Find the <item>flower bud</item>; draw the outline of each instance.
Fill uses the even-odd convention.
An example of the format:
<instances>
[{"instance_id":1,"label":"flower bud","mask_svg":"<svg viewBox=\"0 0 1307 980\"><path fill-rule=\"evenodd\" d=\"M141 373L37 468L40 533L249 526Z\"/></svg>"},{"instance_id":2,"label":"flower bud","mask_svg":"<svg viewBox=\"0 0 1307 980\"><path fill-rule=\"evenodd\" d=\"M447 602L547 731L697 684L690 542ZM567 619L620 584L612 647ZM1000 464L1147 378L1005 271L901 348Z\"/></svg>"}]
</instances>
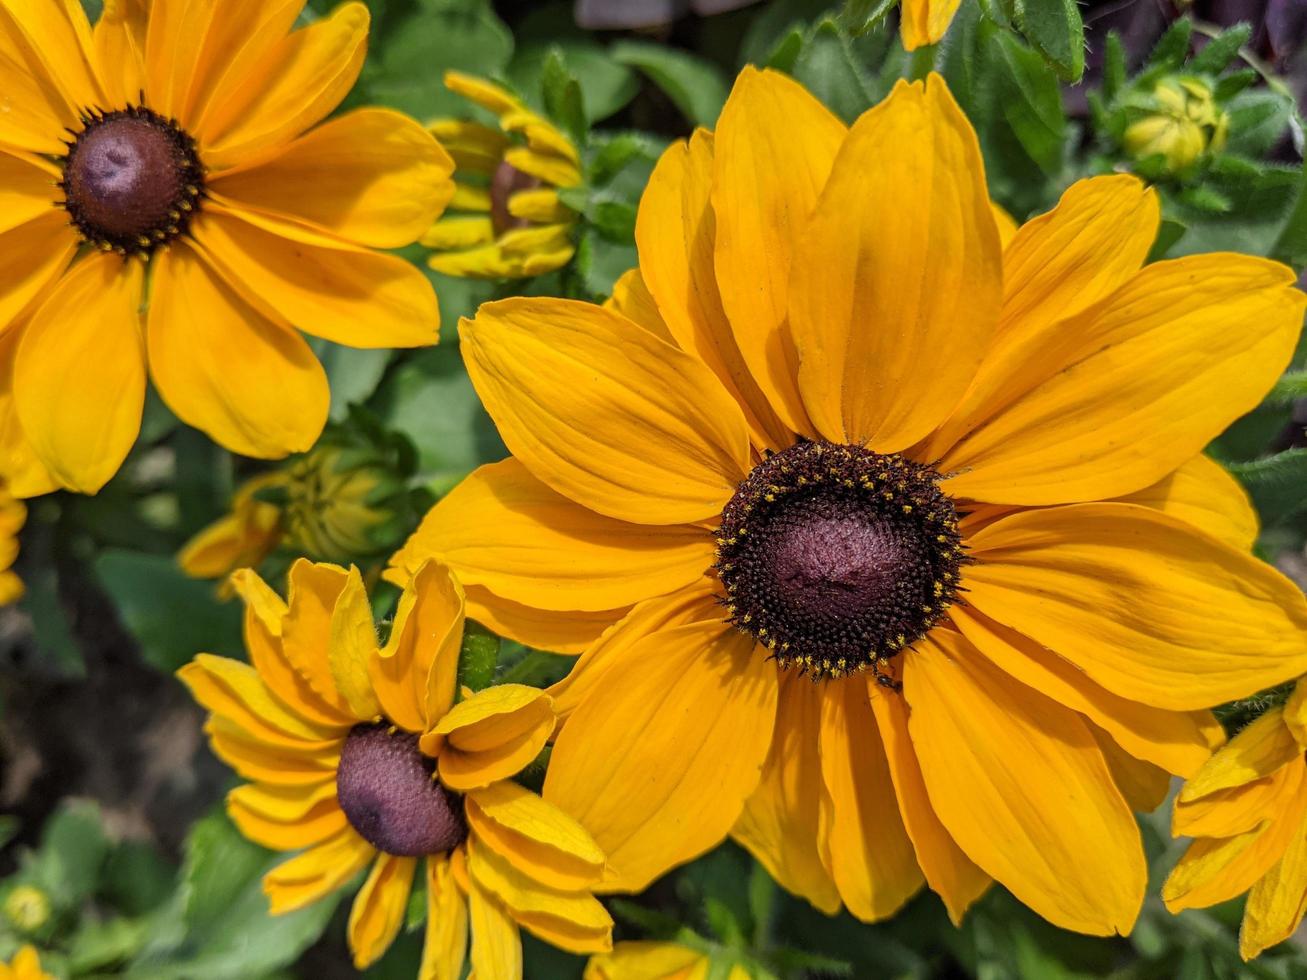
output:
<instances>
[{"instance_id":1,"label":"flower bud","mask_svg":"<svg viewBox=\"0 0 1307 980\"><path fill-rule=\"evenodd\" d=\"M1228 116L1215 101L1212 90L1205 82L1195 78L1176 77L1163 80L1156 85L1150 97L1145 100L1147 114L1133 122L1125 131L1124 140L1126 151L1137 160L1158 156L1164 158L1167 172L1174 174L1187 170L1207 152L1220 152L1225 143L1229 124Z\"/></svg>"}]
</instances>

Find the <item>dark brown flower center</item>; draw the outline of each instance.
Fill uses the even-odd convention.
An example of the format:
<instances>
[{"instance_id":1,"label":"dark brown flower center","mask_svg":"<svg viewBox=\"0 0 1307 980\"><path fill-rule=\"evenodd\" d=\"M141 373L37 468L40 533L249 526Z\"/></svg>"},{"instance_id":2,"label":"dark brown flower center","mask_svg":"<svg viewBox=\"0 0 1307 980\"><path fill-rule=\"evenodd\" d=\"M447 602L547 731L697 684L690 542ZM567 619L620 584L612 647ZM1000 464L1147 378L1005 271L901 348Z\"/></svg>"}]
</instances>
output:
<instances>
[{"instance_id":1,"label":"dark brown flower center","mask_svg":"<svg viewBox=\"0 0 1307 980\"><path fill-rule=\"evenodd\" d=\"M535 189L542 186L541 180L520 170L506 162L500 162L492 177L490 189L492 226L496 235L502 234L507 231L528 227L530 222L512 215L508 203L511 197L519 191Z\"/></svg>"},{"instance_id":2,"label":"dark brown flower center","mask_svg":"<svg viewBox=\"0 0 1307 980\"><path fill-rule=\"evenodd\" d=\"M380 851L396 856L418 856L448 851L463 842L467 835L460 796L444 788L434 776L434 761L419 751L418 736L381 724L355 726L345 740L337 772L337 798L351 825L361 836Z\"/></svg>"},{"instance_id":3,"label":"dark brown flower center","mask_svg":"<svg viewBox=\"0 0 1307 980\"><path fill-rule=\"evenodd\" d=\"M84 128L76 135L63 162L64 208L85 240L107 251L147 254L184 231L204 192L203 172L194 141L174 123L141 106L107 113L95 112L84 117Z\"/></svg>"},{"instance_id":4,"label":"dark brown flower center","mask_svg":"<svg viewBox=\"0 0 1307 980\"><path fill-rule=\"evenodd\" d=\"M717 573L727 592L726 603L731 622L769 648L779 663L819 677L837 677L879 667L931 630L956 596L963 555L954 505L939 489L936 470L894 454L879 454L861 447L823 442L803 442L770 456L754 468L723 511L718 537Z\"/></svg>"}]
</instances>

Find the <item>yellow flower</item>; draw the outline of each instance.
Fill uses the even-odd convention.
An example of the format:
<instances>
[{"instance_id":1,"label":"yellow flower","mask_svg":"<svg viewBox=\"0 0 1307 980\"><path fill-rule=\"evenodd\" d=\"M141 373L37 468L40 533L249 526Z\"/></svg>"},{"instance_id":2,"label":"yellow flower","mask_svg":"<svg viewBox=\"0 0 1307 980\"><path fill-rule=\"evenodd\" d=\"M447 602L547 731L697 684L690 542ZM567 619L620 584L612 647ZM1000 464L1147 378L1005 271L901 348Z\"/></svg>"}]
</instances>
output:
<instances>
[{"instance_id":1,"label":"yellow flower","mask_svg":"<svg viewBox=\"0 0 1307 980\"><path fill-rule=\"evenodd\" d=\"M413 879L424 862L428 913L427 937L419 980L460 977L470 921L472 966L479 977L521 978L519 926L564 949L585 954L610 949L611 919L589 892L604 868L604 855L579 823L511 780L538 755L556 724L550 696L533 688L506 684L456 699L456 679L465 615L463 593L447 568L433 562L421 567L401 598L389 641L379 648L368 599L358 569L299 561L291 568L288 605L251 570L237 571L232 581L246 603L245 635L252 665L201 653L178 674L211 715L206 728L214 752L250 782L230 792L227 803L231 819L251 841L275 850L305 850L268 873L263 883L275 915L318 901L370 867L349 917L349 940L357 967L364 968L383 955L404 923Z\"/></svg>"},{"instance_id":2,"label":"yellow flower","mask_svg":"<svg viewBox=\"0 0 1307 980\"><path fill-rule=\"evenodd\" d=\"M905 50L912 51L923 46L936 44L944 37L961 4L961 0L902 0L900 7L900 21L901 39Z\"/></svg>"},{"instance_id":3,"label":"yellow flower","mask_svg":"<svg viewBox=\"0 0 1307 980\"><path fill-rule=\"evenodd\" d=\"M419 124L389 109L360 109L319 125L349 91L363 62L370 15L363 3L351 2L305 28L293 29L303 4L253 0L111 0L93 28L76 0L28 4L0 2L0 83L7 107L0 120L0 180L6 200L0 223L0 369L0 401L13 397L17 419L0 428L4 455L39 459L57 484L94 493L115 473L138 435L148 370L160 395L177 416L242 455L273 458L309 448L322 430L328 411L328 384L323 370L299 330L355 347L409 347L436 342L439 310L427 277L400 258L377 252L416 240L452 195L452 160Z\"/></svg>"},{"instance_id":4,"label":"yellow flower","mask_svg":"<svg viewBox=\"0 0 1307 980\"><path fill-rule=\"evenodd\" d=\"M617 943L611 953L592 956L586 965L583 980L708 980L712 964L709 958L696 950L670 942L641 941ZM733 964L728 972L721 975L723 980L749 980L751 974L742 966Z\"/></svg>"},{"instance_id":5,"label":"yellow flower","mask_svg":"<svg viewBox=\"0 0 1307 980\"><path fill-rule=\"evenodd\" d=\"M26 519L26 507L10 493L4 480L0 478L0 606L11 604L21 598L24 592L23 582L12 570L12 566L17 557L19 549L18 535Z\"/></svg>"},{"instance_id":6,"label":"yellow flower","mask_svg":"<svg viewBox=\"0 0 1307 980\"><path fill-rule=\"evenodd\" d=\"M480 278L525 278L550 272L568 263L575 251L571 236L576 214L559 200L558 189L574 187L581 182L580 159L577 150L563 133L500 86L452 70L445 75L446 86L498 117L498 129L475 122L450 119L436 119L428 125L457 162L456 187L450 207L457 213L435 222L420 241L436 252L427 262L433 270L453 276Z\"/></svg>"},{"instance_id":7,"label":"yellow flower","mask_svg":"<svg viewBox=\"0 0 1307 980\"><path fill-rule=\"evenodd\" d=\"M662 156L641 202L636 231L640 260L607 305L524 297L488 304L460 327L465 365L514 458L480 468L438 504L392 562L395 579L438 555L468 584L469 616L531 646L583 654L553 693L563 721L543 793L586 825L608 856L605 890L635 890L734 834L784 886L831 913L842 904L865 921L891 915L925 880L957 919L994 878L1050 921L1086 933L1128 932L1143 898L1147 869L1132 809L1157 806L1171 773L1193 774L1223 736L1207 707L1298 676L1307 666L1307 604L1297 586L1249 555L1257 520L1243 491L1201 449L1259 401L1291 359L1306 303L1287 267L1255 257L1200 255L1143 266L1160 221L1157 195L1128 174L1077 182L1054 209L1015 230L991 211L977 138L940 78L901 85L848 129L785 75L745 70L711 135L700 131Z\"/></svg>"},{"instance_id":8,"label":"yellow flower","mask_svg":"<svg viewBox=\"0 0 1307 980\"><path fill-rule=\"evenodd\" d=\"M285 486L285 474L278 472L262 475L244 483L234 495L230 512L199 532L187 542L178 555L178 562L187 576L200 579L224 579L237 569L257 566L277 548L284 535L281 507L257 498L256 493L266 488ZM231 583L224 581L220 594L230 595Z\"/></svg>"},{"instance_id":9,"label":"yellow flower","mask_svg":"<svg viewBox=\"0 0 1307 980\"><path fill-rule=\"evenodd\" d=\"M1156 112L1131 124L1124 134L1125 148L1136 159L1159 155L1165 158L1168 169L1173 173L1191 166L1205 151L1218 152L1224 147L1228 131L1228 115L1217 106L1211 88L1201 80L1180 78L1163 80L1155 88L1153 94Z\"/></svg>"},{"instance_id":10,"label":"yellow flower","mask_svg":"<svg viewBox=\"0 0 1307 980\"><path fill-rule=\"evenodd\" d=\"M39 929L48 922L51 914L51 908L49 899L45 892L31 885L23 884L14 888L7 897L4 903L4 913L15 928L24 933L30 933Z\"/></svg>"},{"instance_id":11,"label":"yellow flower","mask_svg":"<svg viewBox=\"0 0 1307 980\"><path fill-rule=\"evenodd\" d=\"M1176 801L1172 823L1173 834L1195 838L1165 883L1162 897L1171 912L1211 906L1249 892L1240 933L1240 952L1246 961L1295 933L1307 906L1307 749L1307 681L1300 681L1287 703L1263 714L1234 737L1186 782Z\"/></svg>"},{"instance_id":12,"label":"yellow flower","mask_svg":"<svg viewBox=\"0 0 1307 980\"><path fill-rule=\"evenodd\" d=\"M0 963L0 980L57 980L53 976L42 970L37 951L30 944L22 947L8 965Z\"/></svg>"}]
</instances>

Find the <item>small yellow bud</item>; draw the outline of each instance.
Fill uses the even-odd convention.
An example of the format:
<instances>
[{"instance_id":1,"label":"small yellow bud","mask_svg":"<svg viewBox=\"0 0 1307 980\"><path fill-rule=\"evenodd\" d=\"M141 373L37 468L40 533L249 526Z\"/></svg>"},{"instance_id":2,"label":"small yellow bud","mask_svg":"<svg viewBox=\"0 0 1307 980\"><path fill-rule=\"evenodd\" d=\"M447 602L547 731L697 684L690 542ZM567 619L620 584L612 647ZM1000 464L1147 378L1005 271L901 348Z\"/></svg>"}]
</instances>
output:
<instances>
[{"instance_id":1,"label":"small yellow bud","mask_svg":"<svg viewBox=\"0 0 1307 980\"><path fill-rule=\"evenodd\" d=\"M24 884L14 888L6 899L3 906L5 915L18 931L26 933L31 933L41 928L50 919L51 907L47 895L36 887Z\"/></svg>"},{"instance_id":2,"label":"small yellow bud","mask_svg":"<svg viewBox=\"0 0 1307 980\"><path fill-rule=\"evenodd\" d=\"M1206 152L1219 152L1225 145L1229 122L1228 117L1218 106L1208 85L1198 79L1172 78L1159 82L1152 92L1152 113L1132 123L1125 132L1124 142L1127 152L1137 160L1159 155L1165 159L1168 171L1175 173L1187 169Z\"/></svg>"}]
</instances>

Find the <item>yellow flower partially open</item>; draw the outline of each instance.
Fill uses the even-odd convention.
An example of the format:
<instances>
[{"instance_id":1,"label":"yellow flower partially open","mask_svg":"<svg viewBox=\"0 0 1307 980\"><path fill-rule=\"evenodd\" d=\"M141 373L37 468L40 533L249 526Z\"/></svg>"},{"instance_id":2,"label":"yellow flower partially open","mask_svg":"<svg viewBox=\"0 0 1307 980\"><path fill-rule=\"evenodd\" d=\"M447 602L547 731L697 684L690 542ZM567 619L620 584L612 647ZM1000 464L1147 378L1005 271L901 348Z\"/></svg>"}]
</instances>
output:
<instances>
[{"instance_id":1,"label":"yellow flower partially open","mask_svg":"<svg viewBox=\"0 0 1307 980\"><path fill-rule=\"evenodd\" d=\"M175 415L238 453L271 459L309 448L324 427L328 406L327 376L299 331L355 347L408 347L436 343L439 323L435 295L425 276L401 259L375 251L409 244L425 230L453 194L451 159L418 123L388 109L359 109L319 125L352 88L364 58L370 16L362 3L350 2L307 27L294 29L303 2L269 4L260 0L116 0L92 28L78 1L53 0L40 4L0 3L0 79L6 110L0 117L0 179L5 203L0 223L0 401L12 397L17 416L0 428L3 456L36 456L58 485L95 493L117 470L139 433L147 372Z\"/></svg>"},{"instance_id":2,"label":"yellow flower partially open","mask_svg":"<svg viewBox=\"0 0 1307 980\"><path fill-rule=\"evenodd\" d=\"M471 964L478 977L522 978L519 927L574 953L609 950L612 920L590 891L603 874L604 856L588 833L567 814L511 780L537 756L556 724L550 695L522 685L502 685L456 699L456 679L465 613L463 592L447 568L434 562L421 567L402 596L388 642L379 647L366 592L357 569L299 561L291 570L288 604L249 569L235 574L234 583L246 603L245 636L252 665L202 654L178 673L211 716L205 727L214 752L249 782L228 795L228 813L247 838L269 849L302 852L269 873L263 883L276 915L322 899L364 870L370 869L349 917L349 941L357 967L363 969L383 955L404 923L413 879L423 865L428 892L427 935L419 980L460 977L471 930Z\"/></svg>"},{"instance_id":3,"label":"yellow flower partially open","mask_svg":"<svg viewBox=\"0 0 1307 980\"><path fill-rule=\"evenodd\" d=\"M1239 733L1188 780L1178 796L1173 813L1172 834L1195 838L1163 886L1163 898L1170 911L1207 907L1249 893L1238 944L1245 961L1293 935L1307 909L1307 739L1307 682L1300 681L1287 703L1263 714Z\"/></svg>"},{"instance_id":4,"label":"yellow flower partially open","mask_svg":"<svg viewBox=\"0 0 1307 980\"><path fill-rule=\"evenodd\" d=\"M456 187L450 206L453 213L436 222L420 240L435 252L427 262L433 270L453 276L480 278L524 278L543 274L564 266L576 251L571 236L577 215L559 200L558 189L577 186L581 181L580 158L576 148L560 130L499 85L452 70L445 75L446 86L498 117L498 129L472 121L437 119L428 124L431 131L449 151L456 162Z\"/></svg>"},{"instance_id":5,"label":"yellow flower partially open","mask_svg":"<svg viewBox=\"0 0 1307 980\"><path fill-rule=\"evenodd\" d=\"M8 964L0 963L0 980L57 980L53 976L42 969L36 949L29 945L24 945Z\"/></svg>"},{"instance_id":6,"label":"yellow flower partially open","mask_svg":"<svg viewBox=\"0 0 1307 980\"><path fill-rule=\"evenodd\" d=\"M1077 182L1053 210L1013 229L994 216L976 136L940 78L899 86L848 129L790 78L749 69L739 77L713 134L700 132L662 155L640 205L636 231L640 262L606 305L522 297L489 304L460 326L466 367L513 458L480 468L438 504L392 563L398 581L431 556L447 561L467 584L480 620L529 645L583 654L553 695L563 717L543 793L590 829L609 857L604 889L634 892L733 833L783 885L824 910L880 920L928 883L957 920L994 878L1052 923L1089 933L1128 932L1143 899L1147 867L1132 810L1156 807L1172 774L1193 775L1224 736L1207 708L1307 671L1307 603L1298 587L1250 555L1257 520L1244 492L1201 449L1259 402L1291 359L1307 302L1287 267L1255 257L1199 255L1143 266L1160 222L1156 194L1128 174Z\"/></svg>"},{"instance_id":7,"label":"yellow flower partially open","mask_svg":"<svg viewBox=\"0 0 1307 980\"><path fill-rule=\"evenodd\" d=\"M18 535L26 520L26 509L22 502L14 498L7 488L4 480L0 478L0 606L11 604L21 598L24 593L24 586L17 574L11 570L19 551Z\"/></svg>"}]
</instances>

